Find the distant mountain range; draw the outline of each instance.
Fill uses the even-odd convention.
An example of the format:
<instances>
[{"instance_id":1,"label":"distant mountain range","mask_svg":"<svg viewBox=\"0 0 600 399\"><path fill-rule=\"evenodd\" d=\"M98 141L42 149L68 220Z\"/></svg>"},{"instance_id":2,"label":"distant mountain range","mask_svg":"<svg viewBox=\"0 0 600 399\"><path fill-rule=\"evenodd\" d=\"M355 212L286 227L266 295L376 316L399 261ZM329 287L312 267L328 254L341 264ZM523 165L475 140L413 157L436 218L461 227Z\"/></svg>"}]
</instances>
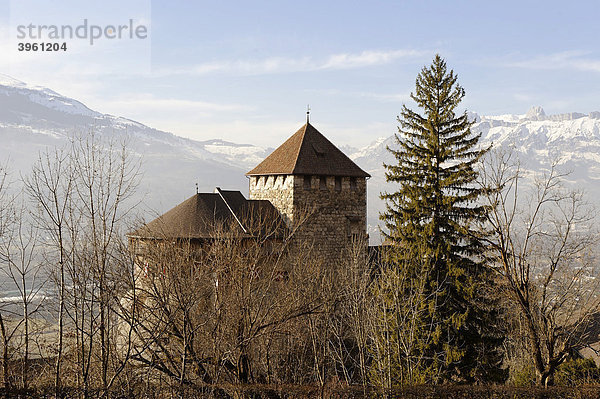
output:
<instances>
[{"instance_id":1,"label":"distant mountain range","mask_svg":"<svg viewBox=\"0 0 600 399\"><path fill-rule=\"evenodd\" d=\"M0 162L4 163L7 158L14 173L27 173L40 151L47 147L62 145L72 132L84 132L93 130L99 134L120 138L128 137L132 150L143 157L143 177L140 191L148 208L158 212L164 212L193 194L197 182L201 191L213 191L215 186L247 192L247 181L243 174L264 159L273 149L247 144L238 144L219 140L197 141L176 136L125 118L104 114L90 109L78 101L61 95L47 88L32 86L0 74ZM600 197L600 112L546 115L541 107L533 107L524 115L480 116L472 112L469 117L476 121L473 130L482 133L482 142L510 148L519 153L525 169L532 172L546 169L552 159L558 159L562 168L572 172L568 180L579 187L585 188L596 202ZM378 213L384 208L378 196L380 192L395 189L385 183L383 163L392 163L393 159L386 146L395 147L394 136L379 139L361 149L335 143L358 164L372 175L368 185L369 230L373 239L377 236ZM294 132L281 132L281 142Z\"/></svg>"},{"instance_id":2,"label":"distant mountain range","mask_svg":"<svg viewBox=\"0 0 600 399\"><path fill-rule=\"evenodd\" d=\"M218 140L200 142L176 136L170 133L151 128L135 121L93 111L80 102L43 87L34 87L0 74L0 137L2 141L0 148L0 160L8 159L13 172L27 173L39 152L45 148L65 144L68 137L75 132L94 131L99 134L128 140L132 150L142 156L144 177L140 189L149 207L161 213L194 194L198 182L200 190L212 192L217 185L242 189L248 185L244 175L249 165L257 162L268 154L269 150L249 145L230 143Z\"/></svg>"},{"instance_id":3,"label":"distant mountain range","mask_svg":"<svg viewBox=\"0 0 600 399\"><path fill-rule=\"evenodd\" d=\"M600 206L600 112L593 112L589 114L573 113L546 116L541 107L532 107L526 114L518 115L480 116L470 112L470 118L476 122L472 128L474 132L481 133L481 143L485 146L492 144L495 148L504 147L517 153L523 170L530 176L548 169L552 162L556 160L561 171L570 173L565 180L569 186L584 189L590 201ZM377 215L384 207L378 197L379 192L394 189L385 183L383 163L394 163L394 157L386 150L386 146L397 147L394 136L379 139L370 145L353 153L351 157L373 176L368 183L369 222L372 235L376 234Z\"/></svg>"}]
</instances>

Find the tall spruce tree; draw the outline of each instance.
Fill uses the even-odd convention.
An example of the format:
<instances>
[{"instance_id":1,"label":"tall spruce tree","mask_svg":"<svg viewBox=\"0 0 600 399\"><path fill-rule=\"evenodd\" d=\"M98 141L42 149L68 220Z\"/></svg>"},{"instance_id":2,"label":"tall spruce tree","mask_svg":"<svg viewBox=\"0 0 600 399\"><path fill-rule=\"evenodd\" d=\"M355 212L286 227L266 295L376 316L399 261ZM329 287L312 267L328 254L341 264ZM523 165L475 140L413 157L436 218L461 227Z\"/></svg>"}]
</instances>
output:
<instances>
[{"instance_id":1,"label":"tall spruce tree","mask_svg":"<svg viewBox=\"0 0 600 399\"><path fill-rule=\"evenodd\" d=\"M382 193L381 198L386 200L386 211L380 215L387 230L384 234L390 244L388 254L388 267L398 268L408 278L401 288L403 296L415 298L414 287L421 286L419 312L413 312L412 330L419 345L413 345L411 355L404 352L397 355L400 370L416 363L413 359L419 359L419 377L408 381L401 376L397 383L466 381L500 381L505 375L500 367L502 335L496 329L496 312L488 292L491 275L483 260L483 248L475 233L474 225L485 216L486 209L477 202L482 191L474 186L478 175L475 165L487 151L478 146L479 136L471 132L472 123L465 112L457 115L456 110L465 94L452 70L448 72L445 61L437 54L431 66L423 68L416 79L416 88L411 97L421 109L418 113L404 106L398 120L400 124L396 138L398 149L388 148L397 160L396 164L386 165L386 181L397 185L397 192ZM424 286L410 283L410 279L425 282ZM391 309L386 309L385 314L389 315Z\"/></svg>"}]
</instances>

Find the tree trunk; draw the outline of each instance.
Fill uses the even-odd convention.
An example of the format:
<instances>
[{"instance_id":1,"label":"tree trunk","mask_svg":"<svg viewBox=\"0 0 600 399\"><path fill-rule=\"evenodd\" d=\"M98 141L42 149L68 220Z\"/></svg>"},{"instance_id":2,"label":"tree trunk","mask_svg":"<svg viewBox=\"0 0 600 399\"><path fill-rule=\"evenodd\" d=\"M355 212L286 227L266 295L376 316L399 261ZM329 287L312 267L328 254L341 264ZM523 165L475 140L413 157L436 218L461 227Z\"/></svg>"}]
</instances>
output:
<instances>
[{"instance_id":1,"label":"tree trunk","mask_svg":"<svg viewBox=\"0 0 600 399\"><path fill-rule=\"evenodd\" d=\"M63 321L64 317L65 299L65 287L64 264L64 249L62 245L62 234L59 230L60 252L59 268L60 276L59 299L58 330L58 342L57 355L55 365L55 379L54 379L55 395L56 399L60 397L61 387L61 381L60 377L61 373L61 368L63 349L64 323Z\"/></svg>"},{"instance_id":2,"label":"tree trunk","mask_svg":"<svg viewBox=\"0 0 600 399\"><path fill-rule=\"evenodd\" d=\"M9 377L9 340L6 333L6 327L5 329L4 319L0 313L0 331L2 335L3 351L2 361L3 375L3 381L5 389L8 390L11 388L11 385Z\"/></svg>"},{"instance_id":3,"label":"tree trunk","mask_svg":"<svg viewBox=\"0 0 600 399\"><path fill-rule=\"evenodd\" d=\"M23 389L26 391L28 388L28 373L29 343L29 325L28 302L28 298L26 298L26 292L25 288L24 273L22 276L23 281L22 281L24 289L23 315L24 321L24 353L22 363L22 372L21 376Z\"/></svg>"}]
</instances>

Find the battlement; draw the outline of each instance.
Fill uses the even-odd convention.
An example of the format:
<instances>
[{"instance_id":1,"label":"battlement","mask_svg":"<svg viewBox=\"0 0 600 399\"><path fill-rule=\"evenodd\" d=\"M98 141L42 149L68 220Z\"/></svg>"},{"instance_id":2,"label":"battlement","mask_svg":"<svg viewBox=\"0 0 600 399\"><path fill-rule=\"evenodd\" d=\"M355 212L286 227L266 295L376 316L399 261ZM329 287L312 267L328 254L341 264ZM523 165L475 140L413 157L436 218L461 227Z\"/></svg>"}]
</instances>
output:
<instances>
[{"instance_id":1,"label":"battlement","mask_svg":"<svg viewBox=\"0 0 600 399\"><path fill-rule=\"evenodd\" d=\"M253 170L248 173L250 199L269 200L280 213L283 219L290 225L307 216L306 220L296 235L296 239L313 245L326 262L336 262L342 255L342 251L348 247L353 240L361 236L366 237L366 180L369 176L311 125L306 124Z\"/></svg>"}]
</instances>

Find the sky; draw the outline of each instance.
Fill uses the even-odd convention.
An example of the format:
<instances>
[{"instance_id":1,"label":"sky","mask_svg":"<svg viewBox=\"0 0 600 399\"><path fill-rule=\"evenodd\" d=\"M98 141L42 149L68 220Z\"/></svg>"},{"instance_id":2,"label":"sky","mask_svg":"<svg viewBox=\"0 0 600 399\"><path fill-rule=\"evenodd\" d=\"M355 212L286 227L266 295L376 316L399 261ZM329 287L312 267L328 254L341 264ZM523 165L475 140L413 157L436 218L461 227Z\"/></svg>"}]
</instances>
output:
<instances>
[{"instance_id":1,"label":"sky","mask_svg":"<svg viewBox=\"0 0 600 399\"><path fill-rule=\"evenodd\" d=\"M402 104L414 107L409 95L414 89L416 75L438 52L456 73L467 94L459 108L484 115L523 114L532 106L541 105L547 114L600 111L600 2L596 1L311 1L182 1L117 0L89 1L0 0L0 72L33 85L43 86L80 101L96 111L125 117L174 134L199 140L217 139L275 147L304 124L308 103L311 109L311 123L337 144L360 147L395 132ZM81 25L84 20L102 27L129 22L148 28L146 38L99 39L91 45L89 39L52 40L69 44L66 52L17 52L18 42L37 40L17 38L18 25Z\"/></svg>"}]
</instances>

